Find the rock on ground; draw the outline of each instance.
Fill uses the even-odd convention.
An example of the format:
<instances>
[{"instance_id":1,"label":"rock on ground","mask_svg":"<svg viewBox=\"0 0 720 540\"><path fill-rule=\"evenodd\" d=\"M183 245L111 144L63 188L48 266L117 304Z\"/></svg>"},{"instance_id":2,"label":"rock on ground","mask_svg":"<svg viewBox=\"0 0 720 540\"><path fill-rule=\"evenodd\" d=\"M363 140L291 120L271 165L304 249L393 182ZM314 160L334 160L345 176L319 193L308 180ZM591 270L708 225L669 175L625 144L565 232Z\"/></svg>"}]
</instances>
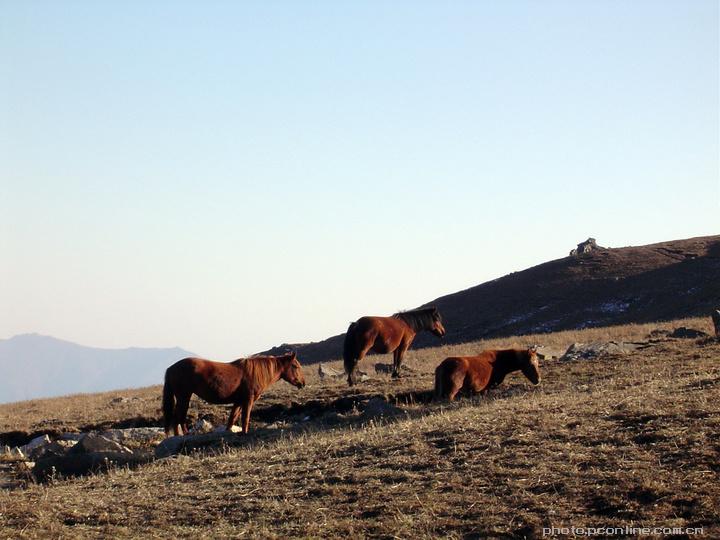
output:
<instances>
[{"instance_id":1,"label":"rock on ground","mask_svg":"<svg viewBox=\"0 0 720 540\"><path fill-rule=\"evenodd\" d=\"M163 458L182 453L187 453L196 449L212 447L221 447L231 441L238 441L237 435L231 431L222 431L196 435L175 436L167 438L156 447L154 454L156 458Z\"/></svg>"},{"instance_id":2,"label":"rock on ground","mask_svg":"<svg viewBox=\"0 0 720 540\"><path fill-rule=\"evenodd\" d=\"M609 341L609 342L579 343L573 343L559 360L568 361L585 359L594 359L605 355L618 354L622 355L629 354L640 349L647 347L649 343L621 342Z\"/></svg>"},{"instance_id":3,"label":"rock on ground","mask_svg":"<svg viewBox=\"0 0 720 540\"><path fill-rule=\"evenodd\" d=\"M562 350L553 349L549 347L545 346L538 346L536 349L538 358L542 360L546 360L555 359L562 357L564 353Z\"/></svg>"},{"instance_id":4,"label":"rock on ground","mask_svg":"<svg viewBox=\"0 0 720 540\"><path fill-rule=\"evenodd\" d=\"M106 453L112 453L124 455L133 455L133 452L129 448L98 433L92 432L86 435L75 444L69 451L70 454L79 454L103 452Z\"/></svg>"}]
</instances>

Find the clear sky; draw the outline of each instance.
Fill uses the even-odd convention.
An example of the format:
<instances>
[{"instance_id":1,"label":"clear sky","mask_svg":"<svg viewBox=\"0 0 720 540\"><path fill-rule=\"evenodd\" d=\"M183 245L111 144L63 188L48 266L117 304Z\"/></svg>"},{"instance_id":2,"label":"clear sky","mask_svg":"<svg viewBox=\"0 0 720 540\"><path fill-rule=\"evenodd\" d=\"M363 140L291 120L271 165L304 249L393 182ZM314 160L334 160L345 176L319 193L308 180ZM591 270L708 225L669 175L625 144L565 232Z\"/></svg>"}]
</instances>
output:
<instances>
[{"instance_id":1,"label":"clear sky","mask_svg":"<svg viewBox=\"0 0 720 540\"><path fill-rule=\"evenodd\" d=\"M389 2L128 2L2 0L0 12L0 338L34 331L97 347L180 346L209 357L228 360L284 342L316 340L344 331L349 322L364 314L388 314L563 255L589 235L610 248L720 233L720 181L718 177L718 2L704 0Z\"/></svg>"}]
</instances>

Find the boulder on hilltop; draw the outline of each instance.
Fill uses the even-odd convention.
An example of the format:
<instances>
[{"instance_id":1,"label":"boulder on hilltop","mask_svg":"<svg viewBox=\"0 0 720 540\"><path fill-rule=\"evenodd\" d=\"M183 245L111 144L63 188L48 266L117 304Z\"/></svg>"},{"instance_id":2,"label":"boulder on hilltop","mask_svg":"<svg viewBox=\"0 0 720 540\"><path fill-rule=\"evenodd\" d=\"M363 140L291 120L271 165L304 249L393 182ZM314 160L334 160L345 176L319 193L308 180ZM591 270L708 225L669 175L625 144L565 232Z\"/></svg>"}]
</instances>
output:
<instances>
[{"instance_id":1,"label":"boulder on hilltop","mask_svg":"<svg viewBox=\"0 0 720 540\"><path fill-rule=\"evenodd\" d=\"M597 250L603 250L607 248L597 245L595 238L590 237L585 241L578 244L577 247L571 250L569 255L576 257L585 254L590 253Z\"/></svg>"}]
</instances>

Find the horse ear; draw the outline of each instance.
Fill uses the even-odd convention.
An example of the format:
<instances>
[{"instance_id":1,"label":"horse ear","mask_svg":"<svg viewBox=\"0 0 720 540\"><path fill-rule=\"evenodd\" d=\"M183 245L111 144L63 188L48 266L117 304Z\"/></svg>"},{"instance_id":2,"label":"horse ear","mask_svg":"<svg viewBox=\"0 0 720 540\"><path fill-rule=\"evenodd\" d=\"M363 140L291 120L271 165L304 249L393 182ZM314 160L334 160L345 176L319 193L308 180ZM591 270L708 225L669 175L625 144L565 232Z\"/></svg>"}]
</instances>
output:
<instances>
[{"instance_id":1,"label":"horse ear","mask_svg":"<svg viewBox=\"0 0 720 540\"><path fill-rule=\"evenodd\" d=\"M295 350L294 350L290 352L290 358L293 360L297 358L297 354Z\"/></svg>"}]
</instances>

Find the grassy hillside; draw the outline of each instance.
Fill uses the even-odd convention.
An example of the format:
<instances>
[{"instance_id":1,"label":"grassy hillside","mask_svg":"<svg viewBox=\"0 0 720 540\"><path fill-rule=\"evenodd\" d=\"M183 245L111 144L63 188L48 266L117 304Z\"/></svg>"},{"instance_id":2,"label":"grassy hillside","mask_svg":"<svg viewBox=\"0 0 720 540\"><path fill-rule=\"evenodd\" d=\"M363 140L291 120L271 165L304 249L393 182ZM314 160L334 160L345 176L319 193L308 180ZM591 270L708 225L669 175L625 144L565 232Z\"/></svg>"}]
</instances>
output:
<instances>
[{"instance_id":1,"label":"grassy hillside","mask_svg":"<svg viewBox=\"0 0 720 540\"><path fill-rule=\"evenodd\" d=\"M707 315L720 306L720 236L707 236L642 246L602 249L578 256L570 256L544 263L431 301L421 307L432 305L438 307L443 316L447 332L446 343L460 343L490 338L675 319ZM344 333L319 342L293 346L307 362L327 361L341 353ZM415 341L415 348L438 346L436 337L422 332ZM270 351L282 351L288 346L281 346ZM384 315L379 312L356 315Z\"/></svg>"},{"instance_id":2,"label":"grassy hillside","mask_svg":"<svg viewBox=\"0 0 720 540\"><path fill-rule=\"evenodd\" d=\"M543 526L626 526L702 527L708 537L720 536L720 434L720 343L710 339L682 340L662 339L636 354L575 362L544 361L542 386L534 388L516 374L488 397L459 400L456 404L422 402L419 391L432 387L432 369L442 357L492 346L526 344L539 339L523 337L413 352L410 359L411 373L398 384L380 376L349 390L342 381L319 380L315 374L302 394L281 382L260 403L254 433L219 453L184 456L158 461L137 469L113 472L0 492L0 536L175 537L326 537L330 536L421 537L541 536ZM50 428L122 423L136 418L159 421L159 387L0 406L1 431L42 429L44 414ZM587 330L542 336L544 344L561 349L574 341L644 338L655 325ZM333 408L343 398L363 399L380 393L400 405L397 417L368 421L359 411ZM223 420L226 408L193 403L193 413ZM679 323L709 330L709 320L695 320Z\"/></svg>"}]
</instances>

